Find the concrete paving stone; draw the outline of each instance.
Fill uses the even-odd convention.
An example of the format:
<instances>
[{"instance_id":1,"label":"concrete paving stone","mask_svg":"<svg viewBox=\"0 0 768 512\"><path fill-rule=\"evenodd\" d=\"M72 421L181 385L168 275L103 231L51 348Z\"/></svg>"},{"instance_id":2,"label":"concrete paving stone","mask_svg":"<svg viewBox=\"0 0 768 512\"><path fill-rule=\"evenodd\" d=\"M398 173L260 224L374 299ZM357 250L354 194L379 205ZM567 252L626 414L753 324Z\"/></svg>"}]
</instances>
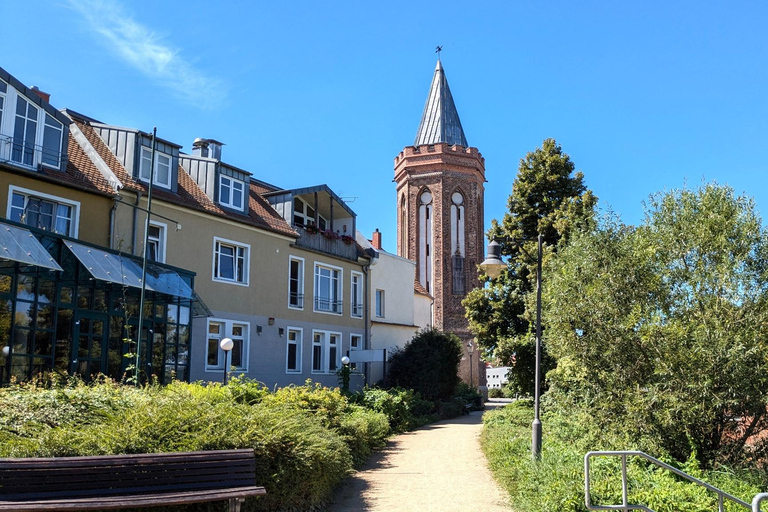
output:
<instances>
[{"instance_id":1,"label":"concrete paving stone","mask_svg":"<svg viewBox=\"0 0 768 512\"><path fill-rule=\"evenodd\" d=\"M498 487L488 468L486 459L480 447L479 439L482 428L482 412L478 411L462 417L438 422L393 438L384 449L375 453L366 465L349 478L337 492L334 502L326 508L327 512L350 512L354 511L389 512L451 512L458 511L511 512L506 493ZM487 403L487 410L503 403Z\"/></svg>"}]
</instances>

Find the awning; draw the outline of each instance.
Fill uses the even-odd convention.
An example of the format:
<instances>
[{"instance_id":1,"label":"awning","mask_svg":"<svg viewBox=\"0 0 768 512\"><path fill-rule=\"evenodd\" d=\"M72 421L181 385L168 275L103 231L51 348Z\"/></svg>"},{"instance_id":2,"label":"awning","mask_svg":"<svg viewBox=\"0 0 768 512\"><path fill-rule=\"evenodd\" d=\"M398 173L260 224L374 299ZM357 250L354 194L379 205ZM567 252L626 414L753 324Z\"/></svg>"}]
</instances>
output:
<instances>
[{"instance_id":1,"label":"awning","mask_svg":"<svg viewBox=\"0 0 768 512\"><path fill-rule=\"evenodd\" d=\"M0 259L4 259L37 266L48 268L53 270L62 271L62 267L57 263L51 255L30 231L19 227L3 224L0 228Z\"/></svg>"},{"instance_id":2,"label":"awning","mask_svg":"<svg viewBox=\"0 0 768 512\"><path fill-rule=\"evenodd\" d=\"M96 279L134 288L142 288L142 267L131 258L66 240L65 244L90 273ZM148 262L147 267L145 290L172 295L186 299L193 299L195 294L192 289L177 272Z\"/></svg>"}]
</instances>

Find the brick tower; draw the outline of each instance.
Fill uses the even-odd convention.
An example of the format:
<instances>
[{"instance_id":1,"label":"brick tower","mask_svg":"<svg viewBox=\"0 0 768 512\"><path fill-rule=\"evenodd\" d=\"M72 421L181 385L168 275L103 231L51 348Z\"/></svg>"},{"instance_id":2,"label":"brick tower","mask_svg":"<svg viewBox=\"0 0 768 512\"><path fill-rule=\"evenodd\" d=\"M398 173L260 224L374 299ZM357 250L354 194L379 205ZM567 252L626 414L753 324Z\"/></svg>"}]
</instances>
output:
<instances>
[{"instance_id":1,"label":"brick tower","mask_svg":"<svg viewBox=\"0 0 768 512\"><path fill-rule=\"evenodd\" d=\"M395 180L397 187L398 255L416 261L416 279L433 297L433 327L457 334L465 347L460 371L463 380L485 387L485 367L477 352L461 302L469 291L479 286L477 267L484 257L484 160L477 148L468 146L440 59L438 61L414 144L405 148L395 159Z\"/></svg>"}]
</instances>

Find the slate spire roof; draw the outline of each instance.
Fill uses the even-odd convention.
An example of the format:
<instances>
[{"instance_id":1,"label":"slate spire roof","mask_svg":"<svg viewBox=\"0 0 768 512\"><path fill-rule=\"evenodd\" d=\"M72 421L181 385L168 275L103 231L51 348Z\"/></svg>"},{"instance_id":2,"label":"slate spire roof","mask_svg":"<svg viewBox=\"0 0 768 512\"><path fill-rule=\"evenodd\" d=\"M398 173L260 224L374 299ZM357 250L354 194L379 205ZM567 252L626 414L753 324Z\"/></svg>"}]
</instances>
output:
<instances>
[{"instance_id":1,"label":"slate spire roof","mask_svg":"<svg viewBox=\"0 0 768 512\"><path fill-rule=\"evenodd\" d=\"M414 146L428 144L447 143L452 145L457 144L468 148L468 146L454 102L440 60L438 59L430 89L415 140Z\"/></svg>"}]
</instances>

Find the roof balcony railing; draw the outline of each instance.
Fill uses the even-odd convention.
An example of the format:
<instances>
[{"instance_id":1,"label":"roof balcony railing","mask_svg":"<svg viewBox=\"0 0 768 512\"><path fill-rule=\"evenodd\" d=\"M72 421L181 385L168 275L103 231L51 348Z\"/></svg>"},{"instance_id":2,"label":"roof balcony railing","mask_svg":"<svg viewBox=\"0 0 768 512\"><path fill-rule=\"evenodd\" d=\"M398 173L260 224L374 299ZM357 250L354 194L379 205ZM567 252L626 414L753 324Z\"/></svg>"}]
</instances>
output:
<instances>
[{"instance_id":1,"label":"roof balcony railing","mask_svg":"<svg viewBox=\"0 0 768 512\"><path fill-rule=\"evenodd\" d=\"M312 226L308 227L299 226L295 226L300 235L296 242L297 246L327 254L352 261L357 261L358 254L356 245L352 237L336 233L329 230L320 230Z\"/></svg>"},{"instance_id":2,"label":"roof balcony railing","mask_svg":"<svg viewBox=\"0 0 768 512\"><path fill-rule=\"evenodd\" d=\"M14 137L7 135L0 134L0 162L11 162L15 164L34 169L38 169L42 164L57 169L61 167L62 152L53 150L42 145L25 142Z\"/></svg>"}]
</instances>

